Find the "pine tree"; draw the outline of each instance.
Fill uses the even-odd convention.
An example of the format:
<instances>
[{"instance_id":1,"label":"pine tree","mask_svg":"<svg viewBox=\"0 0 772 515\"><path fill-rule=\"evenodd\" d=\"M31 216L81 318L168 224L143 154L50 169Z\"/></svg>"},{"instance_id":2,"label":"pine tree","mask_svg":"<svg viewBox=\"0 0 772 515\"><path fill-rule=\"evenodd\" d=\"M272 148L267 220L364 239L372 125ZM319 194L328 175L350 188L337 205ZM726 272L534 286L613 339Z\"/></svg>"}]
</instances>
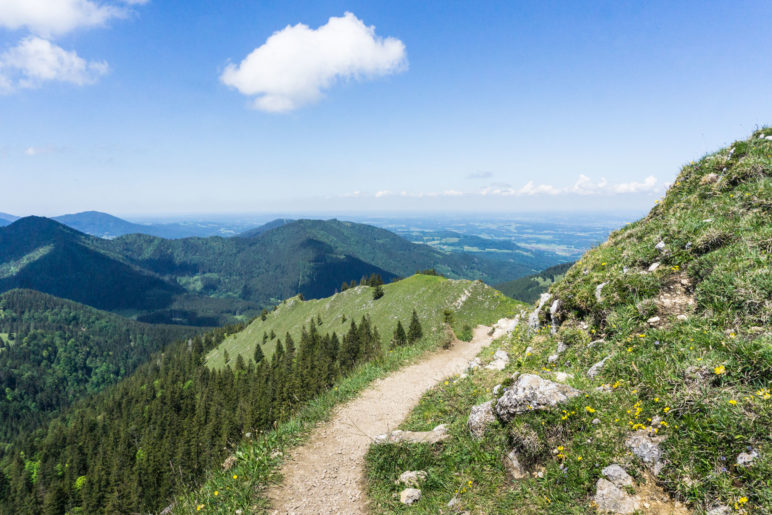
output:
<instances>
[{"instance_id":1,"label":"pine tree","mask_svg":"<svg viewBox=\"0 0 772 515\"><path fill-rule=\"evenodd\" d=\"M395 330L392 342L392 346L403 346L407 344L408 339L400 320L397 325Z\"/></svg>"},{"instance_id":2,"label":"pine tree","mask_svg":"<svg viewBox=\"0 0 772 515\"><path fill-rule=\"evenodd\" d=\"M254 359L255 363L259 364L264 358L264 354L262 350L260 345L256 345L255 348L254 355Z\"/></svg>"},{"instance_id":3,"label":"pine tree","mask_svg":"<svg viewBox=\"0 0 772 515\"><path fill-rule=\"evenodd\" d=\"M381 285L376 285L373 291L373 300L377 300L383 297L384 293L383 289Z\"/></svg>"},{"instance_id":4,"label":"pine tree","mask_svg":"<svg viewBox=\"0 0 772 515\"><path fill-rule=\"evenodd\" d=\"M408 341L412 344L421 339L423 335L423 331L415 309L413 309L412 316L408 331Z\"/></svg>"}]
</instances>

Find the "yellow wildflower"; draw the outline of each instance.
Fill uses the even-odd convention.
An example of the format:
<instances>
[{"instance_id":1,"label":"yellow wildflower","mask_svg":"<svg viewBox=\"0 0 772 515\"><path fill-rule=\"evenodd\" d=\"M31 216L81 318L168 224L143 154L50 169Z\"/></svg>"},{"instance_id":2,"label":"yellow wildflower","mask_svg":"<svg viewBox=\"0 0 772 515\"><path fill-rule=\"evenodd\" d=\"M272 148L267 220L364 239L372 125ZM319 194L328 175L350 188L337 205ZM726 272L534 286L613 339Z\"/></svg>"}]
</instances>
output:
<instances>
[{"instance_id":1,"label":"yellow wildflower","mask_svg":"<svg viewBox=\"0 0 772 515\"><path fill-rule=\"evenodd\" d=\"M238 479L238 475L234 474L232 477L234 480L237 479Z\"/></svg>"},{"instance_id":2,"label":"yellow wildflower","mask_svg":"<svg viewBox=\"0 0 772 515\"><path fill-rule=\"evenodd\" d=\"M725 373L726 371L725 367L722 365L720 365L714 368L714 373L717 375L721 375Z\"/></svg>"},{"instance_id":3,"label":"yellow wildflower","mask_svg":"<svg viewBox=\"0 0 772 515\"><path fill-rule=\"evenodd\" d=\"M213 494L215 495L213 496L218 496L219 494L219 493L216 489Z\"/></svg>"},{"instance_id":4,"label":"yellow wildflower","mask_svg":"<svg viewBox=\"0 0 772 515\"><path fill-rule=\"evenodd\" d=\"M588 413L594 413L596 410L589 406L586 406L585 409Z\"/></svg>"},{"instance_id":5,"label":"yellow wildflower","mask_svg":"<svg viewBox=\"0 0 772 515\"><path fill-rule=\"evenodd\" d=\"M733 399L732 399L728 401L729 403L729 404L733 405L733 406L737 404L737 401Z\"/></svg>"}]
</instances>

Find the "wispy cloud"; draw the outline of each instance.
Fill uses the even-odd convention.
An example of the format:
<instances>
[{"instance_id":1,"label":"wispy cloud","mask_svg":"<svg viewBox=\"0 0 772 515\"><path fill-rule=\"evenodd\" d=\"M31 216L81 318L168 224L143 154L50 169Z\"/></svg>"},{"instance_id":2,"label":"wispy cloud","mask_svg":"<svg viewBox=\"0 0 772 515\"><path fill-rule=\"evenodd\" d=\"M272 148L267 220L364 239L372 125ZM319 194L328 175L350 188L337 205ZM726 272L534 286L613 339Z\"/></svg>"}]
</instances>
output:
<instances>
[{"instance_id":1,"label":"wispy cloud","mask_svg":"<svg viewBox=\"0 0 772 515\"><path fill-rule=\"evenodd\" d=\"M253 106L258 109L270 112L287 112L316 101L323 96L323 92L341 79L358 79L378 77L403 71L407 66L405 46L401 41L392 37L383 38L376 35L374 26L367 26L352 13L347 12L341 17L331 17L326 24L314 30L303 24L288 26L272 35L237 65L228 64L219 79L245 95L254 97Z\"/></svg>"},{"instance_id":2,"label":"wispy cloud","mask_svg":"<svg viewBox=\"0 0 772 515\"><path fill-rule=\"evenodd\" d=\"M30 146L25 149L24 152L25 155L31 157L62 152L64 150L60 147L55 146L51 145L46 146Z\"/></svg>"},{"instance_id":3,"label":"wispy cloud","mask_svg":"<svg viewBox=\"0 0 772 515\"><path fill-rule=\"evenodd\" d=\"M470 191L466 192L450 189L439 191L418 192L381 190L373 194L360 191L341 195L345 197L382 198L397 196L415 198L462 197L504 197L577 195L581 196L602 195L617 195L654 192L664 189L659 184L656 178L652 176L647 177L642 181L636 181L617 183L609 183L604 177L595 182L585 175L580 174L576 182L569 186L559 187L549 184L538 184L533 181L529 181L519 188L503 183L492 184L477 191Z\"/></svg>"},{"instance_id":4,"label":"wispy cloud","mask_svg":"<svg viewBox=\"0 0 772 515\"><path fill-rule=\"evenodd\" d=\"M74 51L67 51L49 41L36 36L29 36L21 41L18 45L0 54L0 92L10 93L19 89L36 88L47 82L55 81L81 85L91 84L108 72L109 67L105 61L87 61L82 58Z\"/></svg>"}]
</instances>

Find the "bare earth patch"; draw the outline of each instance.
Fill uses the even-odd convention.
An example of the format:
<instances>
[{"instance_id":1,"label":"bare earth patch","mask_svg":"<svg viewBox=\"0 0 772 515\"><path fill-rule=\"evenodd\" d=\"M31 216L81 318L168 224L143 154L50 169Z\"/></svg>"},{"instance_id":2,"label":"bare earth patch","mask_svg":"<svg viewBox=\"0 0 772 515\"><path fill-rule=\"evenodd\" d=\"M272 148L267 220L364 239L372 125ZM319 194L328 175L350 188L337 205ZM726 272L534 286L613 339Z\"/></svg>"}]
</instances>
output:
<instances>
[{"instance_id":1,"label":"bare earth patch","mask_svg":"<svg viewBox=\"0 0 772 515\"><path fill-rule=\"evenodd\" d=\"M462 372L470 360L484 347L491 343L492 337L488 335L489 327L477 326L472 342L456 341L450 349L437 351L418 363L404 368L383 379L376 381L358 397L337 409L330 420L313 431L307 443L294 450L282 469L283 482L269 489L268 494L275 514L313 513L317 514L368 513L364 482L364 457L374 438L395 428L404 420L426 391L445 378Z\"/></svg>"}]
</instances>

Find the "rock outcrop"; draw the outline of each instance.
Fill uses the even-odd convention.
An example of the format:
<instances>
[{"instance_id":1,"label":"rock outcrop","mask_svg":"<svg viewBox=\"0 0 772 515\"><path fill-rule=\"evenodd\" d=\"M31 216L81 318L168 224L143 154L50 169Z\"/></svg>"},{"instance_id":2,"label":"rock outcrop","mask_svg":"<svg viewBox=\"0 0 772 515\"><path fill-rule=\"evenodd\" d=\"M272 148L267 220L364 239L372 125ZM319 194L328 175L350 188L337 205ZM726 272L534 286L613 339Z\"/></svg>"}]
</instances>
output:
<instances>
[{"instance_id":1,"label":"rock outcrop","mask_svg":"<svg viewBox=\"0 0 772 515\"><path fill-rule=\"evenodd\" d=\"M579 391L567 385L547 380L533 374L522 374L518 378L498 400L495 409L496 413L502 421L507 422L519 414L529 411L551 408L573 397L579 395Z\"/></svg>"}]
</instances>

